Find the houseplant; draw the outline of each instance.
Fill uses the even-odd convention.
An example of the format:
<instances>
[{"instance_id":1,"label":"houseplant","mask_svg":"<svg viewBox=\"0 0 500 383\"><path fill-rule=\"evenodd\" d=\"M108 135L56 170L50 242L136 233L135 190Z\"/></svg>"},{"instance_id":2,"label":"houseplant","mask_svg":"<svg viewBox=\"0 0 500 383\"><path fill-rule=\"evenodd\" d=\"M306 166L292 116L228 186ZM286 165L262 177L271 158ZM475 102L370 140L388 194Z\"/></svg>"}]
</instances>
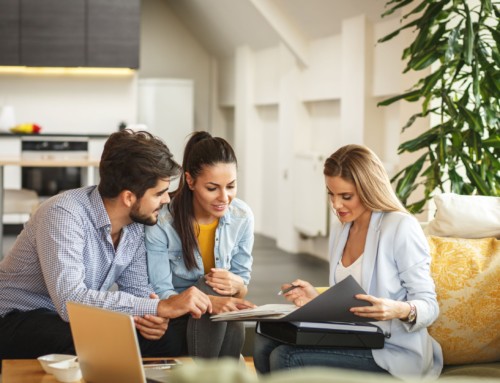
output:
<instances>
[{"instance_id":1,"label":"houseplant","mask_svg":"<svg viewBox=\"0 0 500 383\"><path fill-rule=\"evenodd\" d=\"M382 17L403 9L402 26L378 41L383 42L391 39L407 28L415 29L415 40L403 51L402 58L407 63L404 72L421 70L431 67L431 73L421 78L406 92L380 102L378 106L385 106L400 100L422 103L420 112L410 117L403 130L409 128L417 119L432 116L431 128L419 136L401 144L398 149L398 153L421 151L421 156L394 176L392 181L396 183L396 194L412 213L421 212L426 202L437 189L467 195L474 194L500 196L500 52L500 1L490 0L424 0L419 2L411 0L391 0L386 5L387 9ZM418 187L423 187L424 198L412 203L407 202L410 196Z\"/></svg>"}]
</instances>

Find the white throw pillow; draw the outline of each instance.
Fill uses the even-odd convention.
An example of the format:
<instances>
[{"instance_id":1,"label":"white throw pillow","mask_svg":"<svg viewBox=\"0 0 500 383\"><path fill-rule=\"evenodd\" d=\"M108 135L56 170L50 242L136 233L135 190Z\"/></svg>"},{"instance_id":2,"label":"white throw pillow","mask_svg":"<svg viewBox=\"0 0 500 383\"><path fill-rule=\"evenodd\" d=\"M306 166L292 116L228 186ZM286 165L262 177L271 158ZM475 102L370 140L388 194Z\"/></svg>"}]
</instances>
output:
<instances>
[{"instance_id":1,"label":"white throw pillow","mask_svg":"<svg viewBox=\"0 0 500 383\"><path fill-rule=\"evenodd\" d=\"M480 196L468 196L451 193L443 193L434 197L436 208L435 218L431 221L425 229L426 235L431 235L444 237L475 238L495 237L500 239L500 197Z\"/></svg>"}]
</instances>

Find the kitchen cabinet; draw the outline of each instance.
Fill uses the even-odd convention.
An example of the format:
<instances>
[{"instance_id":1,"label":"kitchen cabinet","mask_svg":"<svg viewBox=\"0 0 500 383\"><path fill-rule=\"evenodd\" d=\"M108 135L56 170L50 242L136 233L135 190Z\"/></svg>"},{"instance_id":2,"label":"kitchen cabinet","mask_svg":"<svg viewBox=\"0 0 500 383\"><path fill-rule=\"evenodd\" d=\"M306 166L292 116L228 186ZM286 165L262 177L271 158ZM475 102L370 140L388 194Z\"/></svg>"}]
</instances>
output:
<instances>
[{"instance_id":1,"label":"kitchen cabinet","mask_svg":"<svg viewBox=\"0 0 500 383\"><path fill-rule=\"evenodd\" d=\"M88 51L87 66L94 67L118 67L139 68L140 14L140 0L87 0L88 8L87 53Z\"/></svg>"},{"instance_id":2,"label":"kitchen cabinet","mask_svg":"<svg viewBox=\"0 0 500 383\"><path fill-rule=\"evenodd\" d=\"M85 0L21 0L21 65L33 66L68 67L83 66L85 62L85 31L86 11Z\"/></svg>"},{"instance_id":3,"label":"kitchen cabinet","mask_svg":"<svg viewBox=\"0 0 500 383\"><path fill-rule=\"evenodd\" d=\"M20 0L0 0L0 65L11 65L13 66L20 65Z\"/></svg>"},{"instance_id":4,"label":"kitchen cabinet","mask_svg":"<svg viewBox=\"0 0 500 383\"><path fill-rule=\"evenodd\" d=\"M140 0L0 0L0 65L18 65L38 67L118 67L139 68L140 18Z\"/></svg>"}]
</instances>

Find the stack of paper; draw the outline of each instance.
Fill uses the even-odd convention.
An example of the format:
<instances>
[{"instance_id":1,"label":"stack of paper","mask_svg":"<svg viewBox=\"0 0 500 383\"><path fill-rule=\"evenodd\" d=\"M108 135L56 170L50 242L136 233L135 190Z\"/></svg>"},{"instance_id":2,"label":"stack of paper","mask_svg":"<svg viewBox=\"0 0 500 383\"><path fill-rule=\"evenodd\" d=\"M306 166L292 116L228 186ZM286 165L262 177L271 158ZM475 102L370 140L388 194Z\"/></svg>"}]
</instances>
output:
<instances>
[{"instance_id":1,"label":"stack of paper","mask_svg":"<svg viewBox=\"0 0 500 383\"><path fill-rule=\"evenodd\" d=\"M211 316L211 320L218 321L245 320L266 321L307 322L371 322L370 318L358 316L351 312L350 308L355 307L372 305L364 300L359 300L354 297L358 294L367 294L351 275L347 277L303 306L298 308L294 305L290 304L269 304L250 309L229 312Z\"/></svg>"},{"instance_id":2,"label":"stack of paper","mask_svg":"<svg viewBox=\"0 0 500 383\"><path fill-rule=\"evenodd\" d=\"M298 308L298 307L292 304L267 304L255 308L249 309L245 309L237 311L226 312L219 314L211 316L211 320L216 321L241 320L249 320L272 319L279 319L284 317Z\"/></svg>"},{"instance_id":3,"label":"stack of paper","mask_svg":"<svg viewBox=\"0 0 500 383\"><path fill-rule=\"evenodd\" d=\"M328 322L290 322L297 327L303 329L320 329L329 330L352 331L377 332L378 327L371 325L364 325L356 323Z\"/></svg>"}]
</instances>

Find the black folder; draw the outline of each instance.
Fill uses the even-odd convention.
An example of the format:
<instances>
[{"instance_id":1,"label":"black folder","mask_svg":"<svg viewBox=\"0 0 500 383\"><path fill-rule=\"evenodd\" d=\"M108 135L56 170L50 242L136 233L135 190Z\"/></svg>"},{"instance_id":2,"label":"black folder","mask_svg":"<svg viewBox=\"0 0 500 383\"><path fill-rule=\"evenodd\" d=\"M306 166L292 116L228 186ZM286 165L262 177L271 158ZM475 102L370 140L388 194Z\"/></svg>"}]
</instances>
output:
<instances>
[{"instance_id":1,"label":"black folder","mask_svg":"<svg viewBox=\"0 0 500 383\"><path fill-rule=\"evenodd\" d=\"M377 326L372 324L338 323L337 327L335 323L308 323L286 322L266 322L257 322L256 332L268 338L279 341L286 344L302 346L366 349L379 349L384 347L385 337L381 329Z\"/></svg>"}]
</instances>

